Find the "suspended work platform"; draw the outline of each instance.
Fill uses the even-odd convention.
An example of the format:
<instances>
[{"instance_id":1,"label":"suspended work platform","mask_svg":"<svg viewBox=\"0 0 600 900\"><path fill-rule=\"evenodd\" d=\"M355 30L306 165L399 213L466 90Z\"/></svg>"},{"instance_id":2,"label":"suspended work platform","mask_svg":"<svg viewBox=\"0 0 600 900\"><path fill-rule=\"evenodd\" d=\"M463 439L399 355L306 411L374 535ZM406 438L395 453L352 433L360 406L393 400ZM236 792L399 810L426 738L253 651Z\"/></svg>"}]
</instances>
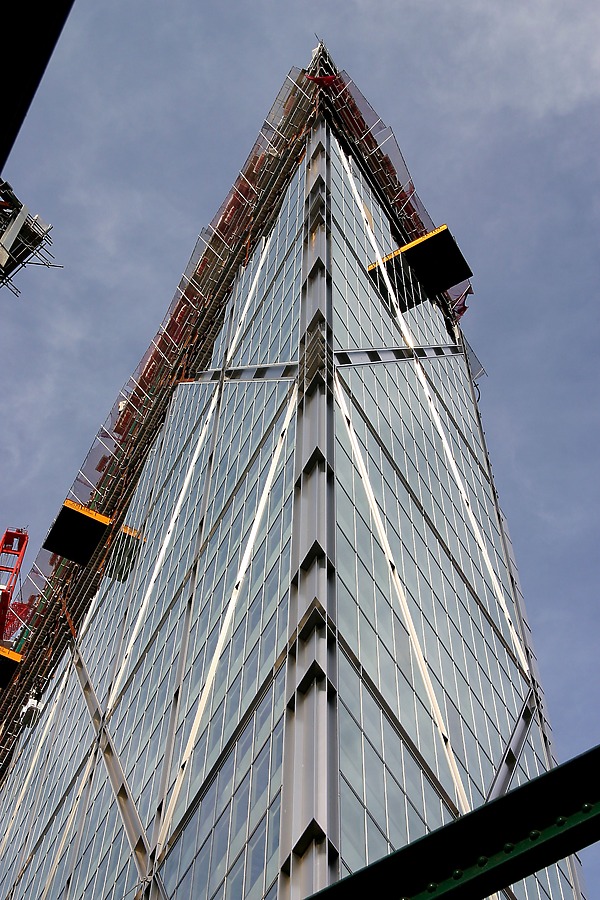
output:
<instances>
[{"instance_id":1,"label":"suspended work platform","mask_svg":"<svg viewBox=\"0 0 600 900\"><path fill-rule=\"evenodd\" d=\"M22 659L22 655L7 648L0 645L0 689L4 689L8 686Z\"/></svg>"},{"instance_id":2,"label":"suspended work platform","mask_svg":"<svg viewBox=\"0 0 600 900\"><path fill-rule=\"evenodd\" d=\"M410 265L419 281L429 295L436 295L470 278L473 273L450 232L446 223L406 244L381 260L389 273L400 266L403 259ZM374 277L378 276L380 269L380 262L375 262L369 266L369 273Z\"/></svg>"},{"instance_id":3,"label":"suspended work platform","mask_svg":"<svg viewBox=\"0 0 600 900\"><path fill-rule=\"evenodd\" d=\"M71 500L66 499L43 545L43 549L83 566L87 565L111 522L110 518Z\"/></svg>"}]
</instances>

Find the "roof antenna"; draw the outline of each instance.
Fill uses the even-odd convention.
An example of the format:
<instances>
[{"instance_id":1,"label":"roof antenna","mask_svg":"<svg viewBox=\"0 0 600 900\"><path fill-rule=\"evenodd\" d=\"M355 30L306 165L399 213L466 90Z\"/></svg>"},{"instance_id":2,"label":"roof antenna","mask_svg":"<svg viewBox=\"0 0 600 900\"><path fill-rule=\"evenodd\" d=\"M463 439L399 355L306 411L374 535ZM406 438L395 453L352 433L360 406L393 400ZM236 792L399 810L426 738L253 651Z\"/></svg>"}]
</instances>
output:
<instances>
[{"instance_id":1,"label":"roof antenna","mask_svg":"<svg viewBox=\"0 0 600 900\"><path fill-rule=\"evenodd\" d=\"M322 46L324 46L323 42L315 32L315 37L317 38L318 44L312 51L311 64L312 65Z\"/></svg>"}]
</instances>

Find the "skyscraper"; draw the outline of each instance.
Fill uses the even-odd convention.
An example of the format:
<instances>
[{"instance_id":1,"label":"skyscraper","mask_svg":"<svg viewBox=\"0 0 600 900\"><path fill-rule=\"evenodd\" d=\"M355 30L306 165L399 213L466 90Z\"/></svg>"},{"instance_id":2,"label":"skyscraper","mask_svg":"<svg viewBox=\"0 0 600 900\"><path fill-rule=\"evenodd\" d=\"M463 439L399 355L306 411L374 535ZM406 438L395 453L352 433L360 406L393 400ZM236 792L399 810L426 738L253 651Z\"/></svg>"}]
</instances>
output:
<instances>
[{"instance_id":1,"label":"skyscraper","mask_svg":"<svg viewBox=\"0 0 600 900\"><path fill-rule=\"evenodd\" d=\"M470 291L469 269L447 227L434 227L418 197L392 133L320 44L307 70L292 69L235 184L194 252L162 326L104 423L32 569L29 617L12 641L22 659L3 697L0 893L15 898L228 897L303 897L539 773L552 764L548 730L509 540L496 497L475 398L476 363L458 324ZM580 897L575 862L569 859L506 891L509 899Z\"/></svg>"}]
</instances>

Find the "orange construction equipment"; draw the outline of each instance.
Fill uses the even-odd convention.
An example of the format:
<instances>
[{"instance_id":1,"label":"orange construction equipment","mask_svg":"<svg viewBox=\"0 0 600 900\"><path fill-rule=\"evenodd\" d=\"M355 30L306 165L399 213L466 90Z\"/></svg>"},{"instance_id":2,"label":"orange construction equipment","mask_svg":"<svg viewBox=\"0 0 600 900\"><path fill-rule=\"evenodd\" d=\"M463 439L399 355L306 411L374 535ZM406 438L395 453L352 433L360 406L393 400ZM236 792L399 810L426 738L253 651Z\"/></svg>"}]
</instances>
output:
<instances>
[{"instance_id":1,"label":"orange construction equipment","mask_svg":"<svg viewBox=\"0 0 600 900\"><path fill-rule=\"evenodd\" d=\"M4 532L0 546L0 688L5 688L10 682L21 660L21 654L14 652L10 647L10 640L22 621L22 614L29 604L16 603L16 609L11 602L28 541L28 533L22 529L9 529Z\"/></svg>"}]
</instances>

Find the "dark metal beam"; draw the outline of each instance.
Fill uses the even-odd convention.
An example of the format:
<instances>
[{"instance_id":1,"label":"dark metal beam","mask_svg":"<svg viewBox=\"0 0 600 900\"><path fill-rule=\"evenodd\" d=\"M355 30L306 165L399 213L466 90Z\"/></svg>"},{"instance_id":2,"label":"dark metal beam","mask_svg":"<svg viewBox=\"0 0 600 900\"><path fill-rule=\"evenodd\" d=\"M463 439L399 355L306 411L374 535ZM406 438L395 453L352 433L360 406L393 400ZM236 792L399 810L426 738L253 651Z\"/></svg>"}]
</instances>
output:
<instances>
[{"instance_id":1,"label":"dark metal beam","mask_svg":"<svg viewBox=\"0 0 600 900\"><path fill-rule=\"evenodd\" d=\"M403 900L480 900L600 839L600 745L422 838L313 895L324 900L342 900L351 892L356 896L368 894L386 896L392 895Z\"/></svg>"},{"instance_id":2,"label":"dark metal beam","mask_svg":"<svg viewBox=\"0 0 600 900\"><path fill-rule=\"evenodd\" d=\"M53 0L33 6L25 3L13 3L5 12L6 26L3 33L2 58L4 78L4 85L0 118L0 173L2 171L16 139L75 0Z\"/></svg>"}]
</instances>

